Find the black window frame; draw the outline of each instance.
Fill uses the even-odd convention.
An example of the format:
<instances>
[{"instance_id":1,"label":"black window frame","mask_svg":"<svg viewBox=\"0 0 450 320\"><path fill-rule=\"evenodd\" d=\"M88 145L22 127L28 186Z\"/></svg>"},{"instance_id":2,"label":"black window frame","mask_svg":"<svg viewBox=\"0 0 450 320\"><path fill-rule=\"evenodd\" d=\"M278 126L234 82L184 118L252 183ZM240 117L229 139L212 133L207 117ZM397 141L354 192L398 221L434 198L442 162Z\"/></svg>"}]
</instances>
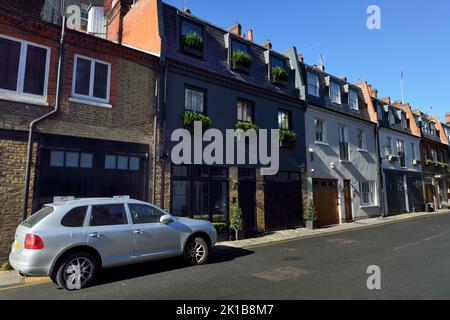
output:
<instances>
[{"instance_id":1,"label":"black window frame","mask_svg":"<svg viewBox=\"0 0 450 320\"><path fill-rule=\"evenodd\" d=\"M179 16L178 25L179 23L178 30L178 35L179 51L188 56L202 59L205 55L206 49L206 38L205 40L206 30L205 32L206 25L204 25L187 17L183 16ZM186 23L199 27L201 30L201 36L203 43L202 50L198 50L198 54L192 54L191 52L187 52L184 48L183 44L182 39L184 35L183 28L183 24Z\"/></svg>"}]
</instances>

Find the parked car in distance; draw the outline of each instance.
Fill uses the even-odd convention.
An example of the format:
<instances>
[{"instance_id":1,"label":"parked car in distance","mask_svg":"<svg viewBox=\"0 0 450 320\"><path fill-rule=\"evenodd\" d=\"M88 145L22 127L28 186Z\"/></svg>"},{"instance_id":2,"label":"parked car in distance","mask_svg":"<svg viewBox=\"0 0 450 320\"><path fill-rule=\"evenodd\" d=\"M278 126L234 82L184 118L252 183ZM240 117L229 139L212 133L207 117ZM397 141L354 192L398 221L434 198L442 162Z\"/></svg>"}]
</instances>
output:
<instances>
[{"instance_id":1,"label":"parked car in distance","mask_svg":"<svg viewBox=\"0 0 450 320\"><path fill-rule=\"evenodd\" d=\"M216 245L217 233L212 224L206 221L175 217L151 204L123 197L110 198L71 199L44 205L42 209L31 216L17 228L9 260L12 267L23 275L32 276L50 276L53 281L63 288L69 290L79 290L89 285L101 269L179 256L184 256L187 262L193 265L203 264L207 260L210 250Z\"/></svg>"}]
</instances>

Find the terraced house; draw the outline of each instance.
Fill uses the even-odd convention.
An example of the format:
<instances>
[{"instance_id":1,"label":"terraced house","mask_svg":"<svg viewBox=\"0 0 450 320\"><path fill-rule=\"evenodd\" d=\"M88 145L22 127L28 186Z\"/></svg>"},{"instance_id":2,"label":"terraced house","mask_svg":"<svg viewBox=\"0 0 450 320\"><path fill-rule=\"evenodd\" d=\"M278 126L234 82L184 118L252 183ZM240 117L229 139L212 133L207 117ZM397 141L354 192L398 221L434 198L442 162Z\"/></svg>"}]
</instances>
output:
<instances>
[{"instance_id":1,"label":"terraced house","mask_svg":"<svg viewBox=\"0 0 450 320\"><path fill-rule=\"evenodd\" d=\"M292 70L298 59L291 60L290 56L274 51L270 42L260 45L254 42L252 29L244 34L241 25L236 24L229 31L196 17L187 10L181 10L156 0L139 0L130 8L127 1L113 1L108 17L108 38L136 48L160 54L161 64L160 80L162 93L160 107L159 120L163 130L159 138L161 156L165 170L159 182L164 190L162 203L175 215L206 219L216 222L228 222L231 208L238 201L243 211L247 233L295 227L302 225L302 207L301 172L305 165L304 128L304 106L296 88L296 75ZM280 173L276 176L261 176L261 165L172 165L169 155L174 144L170 138L173 131L180 128L189 127L193 118L202 119L224 133L226 129L247 128L281 129L292 138L284 142L280 155Z\"/></svg>"},{"instance_id":2,"label":"terraced house","mask_svg":"<svg viewBox=\"0 0 450 320\"><path fill-rule=\"evenodd\" d=\"M24 5L22 1L1 2L0 13L0 182L0 260L6 257L13 239L15 229L22 217L39 208L45 203L52 202L54 196L99 197L126 194L139 199L148 200L151 193L153 120L155 103L154 99L157 57L79 31L63 29L60 25L45 21L44 1L33 0Z\"/></svg>"},{"instance_id":3,"label":"terraced house","mask_svg":"<svg viewBox=\"0 0 450 320\"><path fill-rule=\"evenodd\" d=\"M380 193L383 197L383 211L385 215L392 215L409 212L418 212L424 210L424 197L422 175L422 166L420 154L420 140L421 136L420 129L414 120L410 107L407 103L401 107L395 105L389 97L378 100L377 91L365 82L359 84L364 92L372 122L377 123L377 136L379 148L379 157L381 165L381 191Z\"/></svg>"}]
</instances>

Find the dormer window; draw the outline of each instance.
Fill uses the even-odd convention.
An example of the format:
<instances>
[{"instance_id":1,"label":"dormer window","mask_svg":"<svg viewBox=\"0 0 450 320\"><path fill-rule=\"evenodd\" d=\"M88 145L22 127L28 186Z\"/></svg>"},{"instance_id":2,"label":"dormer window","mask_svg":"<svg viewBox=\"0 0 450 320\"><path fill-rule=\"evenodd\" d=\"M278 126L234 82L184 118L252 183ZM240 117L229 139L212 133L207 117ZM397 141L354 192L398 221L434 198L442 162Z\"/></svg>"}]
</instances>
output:
<instances>
[{"instance_id":1,"label":"dormer window","mask_svg":"<svg viewBox=\"0 0 450 320\"><path fill-rule=\"evenodd\" d=\"M406 115L403 113L402 112L401 119L402 127L403 129L407 129L408 127L408 122L406 118Z\"/></svg>"},{"instance_id":2,"label":"dormer window","mask_svg":"<svg viewBox=\"0 0 450 320\"><path fill-rule=\"evenodd\" d=\"M271 59L271 72L272 82L276 83L277 84L285 85L288 80L288 74L286 66L286 60L276 57L272 56Z\"/></svg>"},{"instance_id":3,"label":"dormer window","mask_svg":"<svg viewBox=\"0 0 450 320\"><path fill-rule=\"evenodd\" d=\"M248 73L253 62L253 58L249 53L249 47L245 44L239 41L233 40L231 46L232 51L231 56L231 65L233 69L241 72Z\"/></svg>"},{"instance_id":4,"label":"dormer window","mask_svg":"<svg viewBox=\"0 0 450 320\"><path fill-rule=\"evenodd\" d=\"M330 82L330 101L336 104L341 104L341 90L340 86L336 83L334 82Z\"/></svg>"},{"instance_id":5,"label":"dormer window","mask_svg":"<svg viewBox=\"0 0 450 320\"><path fill-rule=\"evenodd\" d=\"M353 110L359 110L359 105L358 96L357 92L353 90L349 90L348 97L348 101L349 107Z\"/></svg>"},{"instance_id":6,"label":"dormer window","mask_svg":"<svg viewBox=\"0 0 450 320\"><path fill-rule=\"evenodd\" d=\"M203 57L204 40L204 36L203 27L197 24L187 20L182 20L181 27L181 47L182 51L188 54L193 55L199 57Z\"/></svg>"},{"instance_id":7,"label":"dormer window","mask_svg":"<svg viewBox=\"0 0 450 320\"><path fill-rule=\"evenodd\" d=\"M391 125L395 125L395 123L396 123L394 114L390 111L389 112L389 122Z\"/></svg>"},{"instance_id":8,"label":"dormer window","mask_svg":"<svg viewBox=\"0 0 450 320\"><path fill-rule=\"evenodd\" d=\"M320 96L319 83L319 78L317 75L310 72L308 72L307 75L308 90L308 94L318 97Z\"/></svg>"}]
</instances>

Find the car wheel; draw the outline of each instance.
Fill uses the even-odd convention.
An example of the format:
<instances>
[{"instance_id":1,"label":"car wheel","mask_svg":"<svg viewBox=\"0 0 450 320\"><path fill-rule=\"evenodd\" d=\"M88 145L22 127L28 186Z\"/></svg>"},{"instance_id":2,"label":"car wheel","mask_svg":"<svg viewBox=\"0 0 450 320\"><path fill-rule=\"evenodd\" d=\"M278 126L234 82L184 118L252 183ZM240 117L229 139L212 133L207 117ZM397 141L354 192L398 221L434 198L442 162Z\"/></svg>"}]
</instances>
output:
<instances>
[{"instance_id":1,"label":"car wheel","mask_svg":"<svg viewBox=\"0 0 450 320\"><path fill-rule=\"evenodd\" d=\"M96 275L97 271L97 263L96 258L92 255L88 253L82 252L78 252L70 255L65 258L60 265L57 272L56 277L57 284L61 287L67 290L80 290L87 287L94 279Z\"/></svg>"},{"instance_id":2,"label":"car wheel","mask_svg":"<svg viewBox=\"0 0 450 320\"><path fill-rule=\"evenodd\" d=\"M184 257L186 261L190 264L195 265L200 265L206 262L209 254L209 247L206 241L200 237L196 237L198 238L193 238L188 241L185 247L184 253Z\"/></svg>"}]
</instances>

